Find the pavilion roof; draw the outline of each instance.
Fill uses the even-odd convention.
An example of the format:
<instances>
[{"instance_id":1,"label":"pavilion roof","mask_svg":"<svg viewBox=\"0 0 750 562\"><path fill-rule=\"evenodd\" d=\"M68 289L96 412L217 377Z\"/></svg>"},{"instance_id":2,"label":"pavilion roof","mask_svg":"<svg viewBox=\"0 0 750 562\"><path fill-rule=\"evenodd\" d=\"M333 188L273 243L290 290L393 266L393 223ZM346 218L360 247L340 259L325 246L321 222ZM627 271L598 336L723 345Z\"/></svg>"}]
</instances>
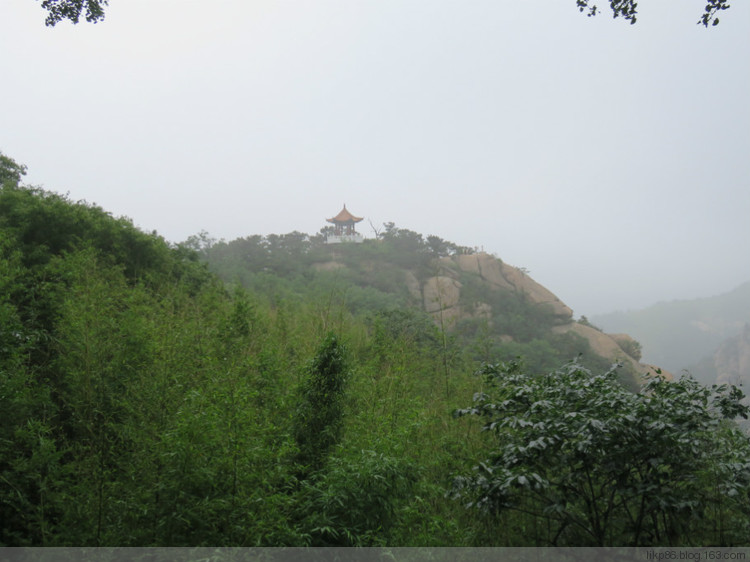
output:
<instances>
[{"instance_id":1,"label":"pavilion roof","mask_svg":"<svg viewBox=\"0 0 750 562\"><path fill-rule=\"evenodd\" d=\"M364 219L361 217L357 217L353 215L347 210L345 204L343 208L335 217L327 219L326 218L327 222L336 223L343 223L352 222L354 223L362 221Z\"/></svg>"}]
</instances>

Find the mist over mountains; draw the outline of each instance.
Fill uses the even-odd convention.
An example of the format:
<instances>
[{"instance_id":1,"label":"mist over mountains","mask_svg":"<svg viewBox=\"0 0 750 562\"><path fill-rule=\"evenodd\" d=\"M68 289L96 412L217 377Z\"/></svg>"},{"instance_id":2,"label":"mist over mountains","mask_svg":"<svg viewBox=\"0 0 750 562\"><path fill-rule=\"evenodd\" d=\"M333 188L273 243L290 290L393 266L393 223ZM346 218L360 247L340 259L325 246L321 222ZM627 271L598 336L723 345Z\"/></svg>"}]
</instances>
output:
<instances>
[{"instance_id":1,"label":"mist over mountains","mask_svg":"<svg viewBox=\"0 0 750 562\"><path fill-rule=\"evenodd\" d=\"M733 348L727 344L738 337L750 320L750 281L729 292L717 296L690 300L680 300L659 303L644 309L624 312L616 312L592 317L591 321L607 331L626 332L642 343L644 361L661 366L674 373L686 370L703 382L712 383L726 371L715 365L714 355L723 347L725 351L723 356ZM727 358L718 361L727 364Z\"/></svg>"}]
</instances>

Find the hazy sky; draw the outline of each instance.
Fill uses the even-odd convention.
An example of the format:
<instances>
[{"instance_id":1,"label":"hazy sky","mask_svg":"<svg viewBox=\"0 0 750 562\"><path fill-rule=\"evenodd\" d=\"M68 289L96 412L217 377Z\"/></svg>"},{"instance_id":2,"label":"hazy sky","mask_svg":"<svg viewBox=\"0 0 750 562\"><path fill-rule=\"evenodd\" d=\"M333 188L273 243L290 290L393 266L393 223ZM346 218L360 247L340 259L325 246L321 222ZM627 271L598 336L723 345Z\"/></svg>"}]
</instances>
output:
<instances>
[{"instance_id":1,"label":"hazy sky","mask_svg":"<svg viewBox=\"0 0 750 562\"><path fill-rule=\"evenodd\" d=\"M27 182L97 204L177 243L204 229L217 239L296 231L315 233L346 204L351 213L366 217L359 230L367 237L384 221L464 245L481 247L529 273L574 309L576 316L647 306L657 301L712 296L750 279L750 4L736 1L712 30L696 25L706 0L643 0L638 23L632 26L605 13L592 19L578 13L574 0L111 0L104 23L44 27L44 12L36 0L0 0L0 151L29 166Z\"/></svg>"}]
</instances>

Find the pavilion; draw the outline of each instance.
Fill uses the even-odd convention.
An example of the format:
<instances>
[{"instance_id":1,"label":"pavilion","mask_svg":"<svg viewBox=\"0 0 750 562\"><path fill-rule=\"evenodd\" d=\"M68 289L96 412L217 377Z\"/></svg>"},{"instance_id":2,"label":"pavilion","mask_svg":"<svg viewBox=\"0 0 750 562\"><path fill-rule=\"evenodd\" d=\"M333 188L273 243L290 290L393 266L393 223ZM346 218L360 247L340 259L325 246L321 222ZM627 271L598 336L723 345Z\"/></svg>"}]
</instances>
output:
<instances>
[{"instance_id":1,"label":"pavilion","mask_svg":"<svg viewBox=\"0 0 750 562\"><path fill-rule=\"evenodd\" d=\"M335 217L326 219L326 221L333 224L334 233L327 236L326 242L330 244L348 242L361 243L363 240L363 236L356 232L355 228L355 224L363 220L363 218L354 216L349 212L344 204L343 209Z\"/></svg>"}]
</instances>

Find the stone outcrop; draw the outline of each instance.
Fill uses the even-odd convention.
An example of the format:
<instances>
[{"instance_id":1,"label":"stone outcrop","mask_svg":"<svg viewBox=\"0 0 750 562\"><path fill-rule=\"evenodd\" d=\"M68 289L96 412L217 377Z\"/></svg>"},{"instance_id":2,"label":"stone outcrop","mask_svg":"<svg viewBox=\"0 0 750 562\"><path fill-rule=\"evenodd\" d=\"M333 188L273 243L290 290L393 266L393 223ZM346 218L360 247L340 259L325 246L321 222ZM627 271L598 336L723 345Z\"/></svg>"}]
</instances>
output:
<instances>
[{"instance_id":1,"label":"stone outcrop","mask_svg":"<svg viewBox=\"0 0 750 562\"><path fill-rule=\"evenodd\" d=\"M628 355L623 349L616 339L623 340L623 336L633 341L630 337L623 334L617 334L617 339L594 328L577 322L573 322L568 324L554 327L553 330L556 333L564 333L573 332L583 337L588 341L592 351L596 354L611 360L614 363L620 363L631 366L637 374L654 376L658 374L663 377L673 381L673 374L663 371L659 374L655 366L640 363L634 358Z\"/></svg>"},{"instance_id":2,"label":"stone outcrop","mask_svg":"<svg viewBox=\"0 0 750 562\"><path fill-rule=\"evenodd\" d=\"M467 255L460 255L449 258L444 258L452 261L463 271L477 274L490 285L523 294L533 302L539 304L545 304L551 306L556 315L572 318L573 311L550 291L535 281L521 269L508 265L488 253L478 253Z\"/></svg>"},{"instance_id":3,"label":"stone outcrop","mask_svg":"<svg viewBox=\"0 0 750 562\"><path fill-rule=\"evenodd\" d=\"M484 280L491 285L502 288L512 290L516 287L504 277L502 271L502 262L496 258L486 253L475 254L459 255L452 258L452 259L462 271L478 274Z\"/></svg>"},{"instance_id":4,"label":"stone outcrop","mask_svg":"<svg viewBox=\"0 0 750 562\"><path fill-rule=\"evenodd\" d=\"M405 274L406 278L406 282L407 288L411 297L418 301L422 300L422 292L421 287L419 281L415 275L410 271L406 271Z\"/></svg>"},{"instance_id":5,"label":"stone outcrop","mask_svg":"<svg viewBox=\"0 0 750 562\"><path fill-rule=\"evenodd\" d=\"M523 295L532 303L549 306L560 319L567 322L552 329L557 333L573 332L587 340L593 352L612 361L628 365L637 373L644 375L659 375L672 381L673 377L669 372L658 372L656 367L640 363L639 344L627 334L606 334L590 326L572 321L573 311L554 294L531 278L524 270L508 265L491 255L484 253L476 254L460 255L441 259L441 275L427 279L423 289L425 309L436 318L442 311L442 320L454 320L461 317L474 317L491 318L492 312L491 307L485 303L476 303L471 310L461 310L459 302L461 284L452 276L458 276L460 271L476 274L489 285L499 289L510 290ZM750 366L750 355L748 355L748 366Z\"/></svg>"},{"instance_id":6,"label":"stone outcrop","mask_svg":"<svg viewBox=\"0 0 750 562\"><path fill-rule=\"evenodd\" d=\"M461 319L468 318L483 319L491 321L495 313L488 302L461 302L462 276L467 273L476 275L491 288L514 292L530 303L550 307L557 318L558 325L552 328L555 333L562 334L572 332L587 340L593 352L612 361L628 365L637 373L642 375L657 374L656 367L640 363L640 345L627 334L606 334L586 324L573 321L573 311L550 291L535 281L522 269L514 267L487 253L476 253L439 258L435 275L421 282L413 271L405 270L406 286L411 297L422 305L440 327L448 329ZM733 377L743 369L750 381L750 328L747 328L747 353L733 363L729 360L725 360L727 376ZM316 267L329 270L344 266L335 262L326 262ZM499 336L500 341L514 341L508 334ZM660 375L671 380L672 374L664 372Z\"/></svg>"},{"instance_id":7,"label":"stone outcrop","mask_svg":"<svg viewBox=\"0 0 750 562\"><path fill-rule=\"evenodd\" d=\"M552 307L555 313L562 316L572 317L573 311L556 296L550 291L536 282L520 269L510 266L506 264L502 264L502 273L504 278L513 285L516 291L526 295L533 302L540 304L546 304Z\"/></svg>"},{"instance_id":8,"label":"stone outcrop","mask_svg":"<svg viewBox=\"0 0 750 562\"><path fill-rule=\"evenodd\" d=\"M435 276L427 279L422 288L423 302L425 310L432 315L437 321L452 323L463 314L459 304L461 283L455 279L447 276Z\"/></svg>"},{"instance_id":9,"label":"stone outcrop","mask_svg":"<svg viewBox=\"0 0 750 562\"><path fill-rule=\"evenodd\" d=\"M577 322L574 322L566 325L553 327L554 333L566 333L573 332L585 338L589 343L593 352L603 357L622 362L633 362L634 360L628 356L612 338L596 329Z\"/></svg>"},{"instance_id":10,"label":"stone outcrop","mask_svg":"<svg viewBox=\"0 0 750 562\"><path fill-rule=\"evenodd\" d=\"M555 314L564 318L572 318L573 311L550 291L535 281L526 273L522 270L506 264L492 255L485 253L465 254L442 258L440 262L440 275L427 279L425 287L432 285L429 299L423 288L425 307L429 312L435 312L434 304L437 294L434 288L436 279L453 278L457 277L460 271L476 274L490 286L511 291L525 295L532 303L550 306ZM475 316L474 311L463 311L462 315ZM482 309L482 314L486 316L486 311ZM447 286L444 279L441 283ZM448 308L456 306L452 303Z\"/></svg>"}]
</instances>

